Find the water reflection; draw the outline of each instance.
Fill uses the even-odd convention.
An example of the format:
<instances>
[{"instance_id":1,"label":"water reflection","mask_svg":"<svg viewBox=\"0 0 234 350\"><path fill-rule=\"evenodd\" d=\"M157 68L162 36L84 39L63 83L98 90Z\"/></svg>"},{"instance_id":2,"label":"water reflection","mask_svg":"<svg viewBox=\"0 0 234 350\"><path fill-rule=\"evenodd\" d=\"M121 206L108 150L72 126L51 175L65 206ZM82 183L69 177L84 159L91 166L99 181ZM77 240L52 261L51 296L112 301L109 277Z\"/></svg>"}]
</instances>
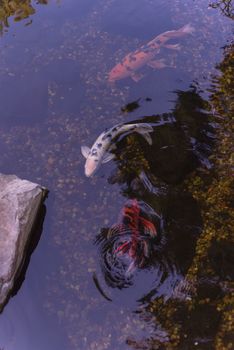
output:
<instances>
[{"instance_id":1,"label":"water reflection","mask_svg":"<svg viewBox=\"0 0 234 350\"><path fill-rule=\"evenodd\" d=\"M183 182L190 172L199 167L205 170L210 169L211 165L208 159L211 153L214 139L210 108L198 93L195 87L187 91L176 91L177 98L173 112L161 115L145 117L134 122L147 123L155 128L151 135L153 141L152 146L134 132L116 141L115 160L117 167L108 179L109 184L119 183L124 196L128 198L122 209L118 219L111 227L102 228L96 240L99 250L101 270L108 287L121 289L129 287L134 285L134 280L139 271L149 270L153 277L153 287L139 296L138 301L144 304L162 296L166 300L172 296L183 299L188 298L190 287L183 280L192 262L198 237L202 231L202 219L198 204L189 192L183 186ZM104 293L97 279L99 292Z\"/></svg>"},{"instance_id":2,"label":"water reflection","mask_svg":"<svg viewBox=\"0 0 234 350\"><path fill-rule=\"evenodd\" d=\"M198 93L194 87L187 91L176 91L177 98L175 102L175 107L171 113L165 113L161 115L154 115L131 121L136 122L148 123L154 127L154 131L151 135L153 142L152 146L149 145L137 135L131 135L119 141L117 149L115 152L117 169L110 176L108 181L112 184L118 182L122 187L123 193L134 193L141 190L139 183L139 177L143 185L151 192L156 190L157 184L160 180L162 185L158 187L158 192L163 191L166 185L179 184L195 169L202 166L206 169L210 169L211 165L209 158L214 142L214 130L211 119L212 113L209 105Z\"/></svg>"},{"instance_id":3,"label":"water reflection","mask_svg":"<svg viewBox=\"0 0 234 350\"><path fill-rule=\"evenodd\" d=\"M230 165L232 135L230 127L232 110L231 101L231 88L233 84L233 70L228 63L233 59L233 44L225 48L224 58L219 67L222 74L215 77L211 100L218 114L215 119L219 124L219 128L216 128L216 139L220 141L214 146L218 156L214 161L215 170L211 177L207 177L205 172L197 172L197 176L189 179L190 188L192 201L195 205L190 214L192 219L196 203L199 203L196 217L202 215L203 227L202 234L198 237L196 245L196 253L190 251L187 257L189 269L187 276L190 282L190 286L195 282L195 292L191 301L183 302L179 299L175 300L171 298L167 304L163 304L160 299L149 303L148 309L140 310L140 315L147 317L147 310L154 315L157 315L157 319L161 324L161 328L165 327L170 332L170 344L171 348L188 349L196 347L203 349L232 347L230 331L232 327L228 319L232 320L231 311L233 307L232 288L233 275L231 271L231 265L233 265L233 245L231 241L232 232L228 228L231 221L230 211L231 187L232 180L229 173ZM133 349L140 347L148 349L152 346L160 346L160 341L156 335L153 339L149 337L142 340L129 339L129 343ZM186 219L186 215L180 212L180 206L174 206L172 201L168 211L169 217L173 217L175 210ZM177 258L183 256L187 252L186 247L178 254ZM191 206L187 202L186 209ZM188 220L189 225L193 222Z\"/></svg>"},{"instance_id":4,"label":"water reflection","mask_svg":"<svg viewBox=\"0 0 234 350\"><path fill-rule=\"evenodd\" d=\"M209 6L215 9L217 8L220 9L221 13L231 19L234 19L234 12L233 1L231 0L221 0L217 1L212 1Z\"/></svg>"},{"instance_id":5,"label":"water reflection","mask_svg":"<svg viewBox=\"0 0 234 350\"><path fill-rule=\"evenodd\" d=\"M17 22L22 20L28 18L35 13L35 7L32 5L33 1L29 0L20 1L12 0L11 1L7 0L2 0L0 3L0 34L2 34L5 28L9 27L9 18L13 16L14 17L14 21ZM48 4L48 0L37 0L38 5L39 4ZM30 24L30 22L27 23Z\"/></svg>"}]
</instances>

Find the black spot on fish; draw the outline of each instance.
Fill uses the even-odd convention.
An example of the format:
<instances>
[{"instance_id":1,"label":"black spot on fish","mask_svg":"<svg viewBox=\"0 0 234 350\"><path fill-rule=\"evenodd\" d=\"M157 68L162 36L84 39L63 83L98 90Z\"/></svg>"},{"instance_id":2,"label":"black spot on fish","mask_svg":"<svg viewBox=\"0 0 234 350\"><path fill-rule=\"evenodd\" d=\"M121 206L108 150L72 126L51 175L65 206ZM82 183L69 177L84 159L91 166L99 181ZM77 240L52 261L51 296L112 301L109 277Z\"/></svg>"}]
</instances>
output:
<instances>
[{"instance_id":1,"label":"black spot on fish","mask_svg":"<svg viewBox=\"0 0 234 350\"><path fill-rule=\"evenodd\" d=\"M129 62L136 61L137 60L135 56L136 55L130 55L129 60L131 61Z\"/></svg>"},{"instance_id":2,"label":"black spot on fish","mask_svg":"<svg viewBox=\"0 0 234 350\"><path fill-rule=\"evenodd\" d=\"M127 66L126 67L127 71L132 71L131 67Z\"/></svg>"},{"instance_id":3,"label":"black spot on fish","mask_svg":"<svg viewBox=\"0 0 234 350\"><path fill-rule=\"evenodd\" d=\"M94 159L95 162L98 162L98 159Z\"/></svg>"},{"instance_id":4,"label":"black spot on fish","mask_svg":"<svg viewBox=\"0 0 234 350\"><path fill-rule=\"evenodd\" d=\"M109 134L105 134L102 138L102 141L106 140L107 138L111 138L112 136L112 135L110 132Z\"/></svg>"},{"instance_id":5,"label":"black spot on fish","mask_svg":"<svg viewBox=\"0 0 234 350\"><path fill-rule=\"evenodd\" d=\"M98 143L97 146L99 148L103 147L102 146L102 143Z\"/></svg>"}]
</instances>

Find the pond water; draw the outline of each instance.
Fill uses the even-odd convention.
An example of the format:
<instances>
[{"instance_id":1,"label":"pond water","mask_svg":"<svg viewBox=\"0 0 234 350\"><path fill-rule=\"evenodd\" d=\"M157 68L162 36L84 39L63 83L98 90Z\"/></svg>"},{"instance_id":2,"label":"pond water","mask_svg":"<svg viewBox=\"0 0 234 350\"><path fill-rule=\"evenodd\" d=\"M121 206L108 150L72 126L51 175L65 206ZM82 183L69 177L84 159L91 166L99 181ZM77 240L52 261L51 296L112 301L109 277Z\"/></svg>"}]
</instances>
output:
<instances>
[{"instance_id":1,"label":"pond water","mask_svg":"<svg viewBox=\"0 0 234 350\"><path fill-rule=\"evenodd\" d=\"M231 90L233 74L233 10L231 1L177 0L123 0L10 1L0 0L0 143L2 150L0 158L1 172L14 174L46 186L50 192L46 204L46 215L40 240L32 255L22 286L10 300L0 317L0 348L6 350L65 350L186 349L232 349L231 289L233 254L233 242L231 238L231 187L230 178L231 158L230 147L231 141L230 122L232 101ZM130 131L115 139L114 159L100 167L93 177L86 177L84 173L85 160L81 153L81 146L91 146L103 131L116 125L130 122L146 124L149 135L142 130ZM145 54L141 67L126 67L127 76L112 79L110 72L116 64L123 62L121 69L129 64L122 59L131 52L134 63L140 55ZM157 48L146 44L165 31L176 31L169 35L167 43L156 42Z\"/></svg>"}]
</instances>

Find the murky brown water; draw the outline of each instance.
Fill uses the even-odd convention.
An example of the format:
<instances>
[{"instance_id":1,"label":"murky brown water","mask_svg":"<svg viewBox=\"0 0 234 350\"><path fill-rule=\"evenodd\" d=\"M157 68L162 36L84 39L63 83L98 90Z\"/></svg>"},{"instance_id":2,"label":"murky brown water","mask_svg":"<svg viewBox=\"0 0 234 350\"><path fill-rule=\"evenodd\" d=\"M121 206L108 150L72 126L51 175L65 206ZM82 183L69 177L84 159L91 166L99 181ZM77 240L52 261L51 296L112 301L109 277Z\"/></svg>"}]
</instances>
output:
<instances>
[{"instance_id":1,"label":"murky brown water","mask_svg":"<svg viewBox=\"0 0 234 350\"><path fill-rule=\"evenodd\" d=\"M231 291L233 252L231 237L230 130L232 72L232 11L230 2L182 1L85 0L22 2L0 0L0 87L1 173L13 173L46 186L50 191L42 236L31 258L24 283L16 295L9 302L0 317L0 346L6 350L34 350L173 349L231 349ZM127 55L165 31L176 30L189 23L194 27L194 32L183 37L171 40L170 44L180 44L180 50L161 49L157 56L173 67L157 69L147 66L141 68L142 79L137 82L128 77L118 81L113 85L108 83L108 72ZM118 140L115 159L101 167L92 179L84 176L84 160L80 150L81 145L91 146L101 132L117 124L131 122L150 123L153 128L151 146L140 134L132 133ZM144 235L132 239L135 216L131 226L124 216L130 208L143 228ZM154 224L146 229L146 220ZM135 248L128 251L129 241ZM157 237L151 237L156 229Z\"/></svg>"}]
</instances>

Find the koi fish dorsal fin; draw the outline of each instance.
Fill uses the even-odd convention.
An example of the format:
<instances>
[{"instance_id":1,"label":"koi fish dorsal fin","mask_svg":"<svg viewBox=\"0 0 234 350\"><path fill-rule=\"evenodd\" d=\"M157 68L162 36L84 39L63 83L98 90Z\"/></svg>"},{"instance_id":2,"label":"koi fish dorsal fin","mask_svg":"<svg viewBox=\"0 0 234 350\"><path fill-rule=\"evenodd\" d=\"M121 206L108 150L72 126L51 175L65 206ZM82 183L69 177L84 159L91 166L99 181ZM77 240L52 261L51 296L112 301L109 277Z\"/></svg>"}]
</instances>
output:
<instances>
[{"instance_id":1,"label":"koi fish dorsal fin","mask_svg":"<svg viewBox=\"0 0 234 350\"><path fill-rule=\"evenodd\" d=\"M115 155L111 153L107 153L103 156L102 163L106 163L113 159L115 156Z\"/></svg>"},{"instance_id":2,"label":"koi fish dorsal fin","mask_svg":"<svg viewBox=\"0 0 234 350\"><path fill-rule=\"evenodd\" d=\"M81 152L83 156L87 159L90 152L90 148L86 146L81 146Z\"/></svg>"}]
</instances>

